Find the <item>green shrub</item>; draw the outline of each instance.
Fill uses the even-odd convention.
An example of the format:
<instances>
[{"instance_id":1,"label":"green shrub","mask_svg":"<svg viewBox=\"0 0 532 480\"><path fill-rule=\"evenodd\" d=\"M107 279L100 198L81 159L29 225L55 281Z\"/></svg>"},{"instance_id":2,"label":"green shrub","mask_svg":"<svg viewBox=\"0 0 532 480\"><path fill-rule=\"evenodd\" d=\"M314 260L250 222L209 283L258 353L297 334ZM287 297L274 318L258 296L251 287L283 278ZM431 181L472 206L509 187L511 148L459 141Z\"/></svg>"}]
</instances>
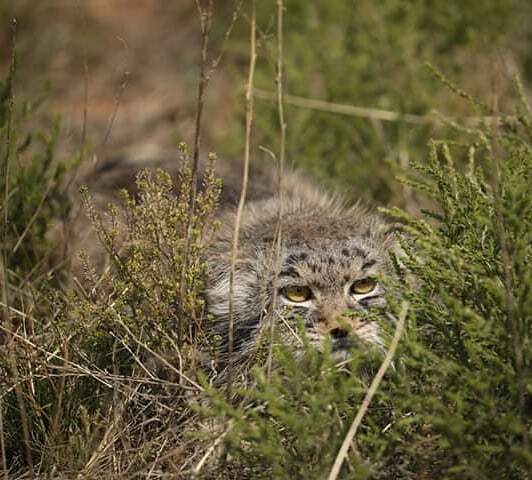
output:
<instances>
[{"instance_id":1,"label":"green shrub","mask_svg":"<svg viewBox=\"0 0 532 480\"><path fill-rule=\"evenodd\" d=\"M326 478L349 427L350 419L356 412L356 405L362 401L367 385L369 372L374 370L372 363L361 355L356 356L340 370L331 355L330 345L322 354L306 343L301 356L295 357L293 351L281 346L275 349L276 367L269 378L260 368L254 371L256 383L248 388L237 390L240 406L232 406L221 391L210 390L211 400L210 408L204 408L204 414L213 416L219 420L226 418L227 423L224 440L233 464L233 468L253 474L243 478L275 478L281 479ZM352 452L348 466L349 478L367 478L369 469L358 454ZM301 338L305 338L303 329L299 333Z\"/></svg>"},{"instance_id":2,"label":"green shrub","mask_svg":"<svg viewBox=\"0 0 532 480\"><path fill-rule=\"evenodd\" d=\"M169 173L140 171L137 179L138 195L134 197L122 191L122 206L110 205L106 212L99 212L92 205L88 192L83 190L84 202L101 244L101 254L109 257L108 267L101 273L96 272L90 259L84 256L82 275L76 281L77 289L69 292L34 283L36 294L48 297L48 303L39 311L13 310L11 331L16 333L2 352L0 367L6 382L6 393L2 396L6 454L10 472L23 471L33 465L41 471L78 472L88 476L96 476L114 465L141 471L163 452L172 452L176 445L184 442L185 424L193 419L187 403L202 390L195 380L200 348L205 352L209 346L202 333L203 287L205 264L201 255L204 244L216 230L218 223L212 219L221 185L211 168L206 173L197 194L193 214L190 206L192 175L184 148L177 195ZM165 466L170 470L180 455L178 451Z\"/></svg>"},{"instance_id":3,"label":"green shrub","mask_svg":"<svg viewBox=\"0 0 532 480\"><path fill-rule=\"evenodd\" d=\"M57 119L45 119L46 127L39 128L34 125L39 117L39 109L45 97L32 101L14 102L13 76L9 75L4 81L0 82L0 156L1 160L0 179L2 187L1 201L3 232L2 246L10 276L23 276L38 267L42 269L50 265L41 265L50 250L50 243L47 235L53 220L68 215L69 203L63 188L62 182L65 172L76 160L58 161L55 154L55 149L61 125Z\"/></svg>"},{"instance_id":4,"label":"green shrub","mask_svg":"<svg viewBox=\"0 0 532 480\"><path fill-rule=\"evenodd\" d=\"M212 168L207 171L203 180L203 188L197 193L194 214L190 213L191 171L187 163L183 161L178 182L179 188L177 196L170 175L160 170L153 174L142 170L137 177L138 198L123 190L121 209L112 204L104 216L93 207L87 191L83 191L85 204L100 241L110 261L110 266L102 276L96 276L87 262L83 295L76 300L80 324L90 326L86 333L87 340L102 334L109 341L109 332L116 333L115 338L127 340L148 348L171 346L192 361L189 349L197 350L199 341L204 346L202 322L204 302L202 295L206 265L202 255L205 241L211 237L217 228L217 222L211 218L217 205L221 185ZM132 365L129 355L125 365ZM186 365L193 370L196 365Z\"/></svg>"},{"instance_id":5,"label":"green shrub","mask_svg":"<svg viewBox=\"0 0 532 480\"><path fill-rule=\"evenodd\" d=\"M494 478L529 479L532 471L532 345L531 338L532 298L531 253L532 217L532 153L530 116L520 116L517 122L501 124L498 131L477 130L468 145L431 141L428 160L415 166L417 174L408 183L433 199L434 211L425 211L426 219L416 219L397 209L389 213L406 225L400 241L404 249L403 266L414 278L415 287L400 283L396 287L410 303L408 326L399 351L395 369L389 372L369 411L356 438L357 448L343 466L341 478ZM357 376L363 362L355 357L351 366L353 376L335 370L327 355L320 359L308 350L302 359L281 349L275 357L280 366L269 383L259 369L256 388L241 392L245 401L237 406L214 394L211 415L229 418L225 443L231 458L244 471L255 469L254 475L278 478L326 478L351 420L357 412L365 388L363 377ZM453 151L460 156L464 148L470 161L464 169L453 163Z\"/></svg>"},{"instance_id":6,"label":"green shrub","mask_svg":"<svg viewBox=\"0 0 532 480\"><path fill-rule=\"evenodd\" d=\"M479 132L473 143L467 147L470 163L463 172L453 164L450 144L431 142L429 161L416 167L424 177L423 189L433 197L439 207L436 213L426 212L428 216L437 219L436 225L399 215L407 221L409 237L404 243L407 254L405 264L416 277L417 288L406 294L415 313L403 354L404 374L403 385L410 385L410 389L393 391L389 399L414 413L413 419L426 430L414 444L423 440L434 446L412 459L417 463L425 462L425 468L455 478L528 478L532 471L532 457L530 448L532 417L532 396L531 292L532 284L531 268L532 198L530 187L532 160L530 117L521 117L519 126L502 124L500 133Z\"/></svg>"},{"instance_id":7,"label":"green shrub","mask_svg":"<svg viewBox=\"0 0 532 480\"><path fill-rule=\"evenodd\" d=\"M519 66L531 61L530 50L521 48L530 34L530 4L526 0L480 1L443 0L425 1L386 0L377 3L371 0L312 2L301 0L285 0L284 53L285 77L285 93L339 104L387 110L404 114L428 115L436 109L449 116L464 116L472 114L455 96L449 94L425 67L426 62L435 65L480 99L492 94L493 83L497 81L497 96L509 108L512 101L511 84L507 76L499 75L503 57ZM421 161L427 139L436 134L435 124L428 118L420 124L410 123L406 118L391 122L369 117L349 116L292 105L288 100L285 106L287 128L286 163L303 169L335 189L341 188L353 199L363 198L382 204L402 204L406 201L401 190L393 177L411 161ZM270 91L275 91L276 44L274 10L270 2L258 2L259 43L256 87ZM256 103L256 143L280 151L276 99L265 100L258 96ZM229 136L227 151L233 155L240 154L242 127ZM235 41L234 50L247 58L247 28ZM437 135L446 135L439 127Z\"/></svg>"}]
</instances>

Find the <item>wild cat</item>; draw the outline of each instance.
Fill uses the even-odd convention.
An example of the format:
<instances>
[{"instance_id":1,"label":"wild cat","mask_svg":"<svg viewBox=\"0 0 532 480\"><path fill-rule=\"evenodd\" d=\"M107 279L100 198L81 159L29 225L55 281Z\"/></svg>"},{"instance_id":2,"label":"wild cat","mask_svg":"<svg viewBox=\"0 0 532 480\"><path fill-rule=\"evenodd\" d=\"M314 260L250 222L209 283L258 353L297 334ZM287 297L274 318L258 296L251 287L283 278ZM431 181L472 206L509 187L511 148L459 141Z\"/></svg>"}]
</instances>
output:
<instances>
[{"instance_id":1,"label":"wild cat","mask_svg":"<svg viewBox=\"0 0 532 480\"><path fill-rule=\"evenodd\" d=\"M294 333L296 319L302 321L308 341L318 349L322 348L327 337L332 343L332 354L339 359L346 359L355 346L365 342L382 347L383 341L378 322L360 314L374 309L386 313L385 289L380 279L394 272L388 252L395 247L394 229L377 215L358 205L349 206L340 197L324 192L298 174L287 173L284 183L283 203L277 195L250 202L244 210L241 225L238 258L235 268L233 292L233 351L236 359L243 358L255 351L261 333L272 319L286 334L282 336L283 342L296 343L298 338ZM216 239L207 249L208 273L206 296L208 311L212 318L212 330L218 334L220 355L223 359L229 349L229 308L231 253L235 212L231 210L222 216L222 227ZM277 261L274 253L280 210L282 210L282 247ZM270 308L276 298L275 312Z\"/></svg>"},{"instance_id":2,"label":"wild cat","mask_svg":"<svg viewBox=\"0 0 532 480\"><path fill-rule=\"evenodd\" d=\"M366 343L382 347L383 339L378 323L361 314L375 309L387 317L384 285L380 279L393 274L389 251L396 248L394 229L378 215L359 205L350 205L339 196L324 191L300 173L285 171L282 205L276 190L274 175L270 169L261 167L251 172L250 200L245 206L241 224L239 248L233 287L233 351L237 362L254 354L264 328L273 320L279 327L284 344L299 343L294 331L298 321L302 321L308 341L318 349L330 338L334 357L346 360L355 346ZM203 324L210 334L217 337L217 358L225 361L229 348L229 283L234 222L240 181L237 167L229 162L219 162L223 184L220 215L221 227L213 241L206 245L205 255L208 267L205 294L209 319ZM110 185L102 193L121 187L134 191L134 177L140 163L125 160L104 166L95 175L99 191L105 178ZM282 247L278 258L274 255L280 210L282 210ZM275 297L276 309L271 309Z\"/></svg>"}]
</instances>

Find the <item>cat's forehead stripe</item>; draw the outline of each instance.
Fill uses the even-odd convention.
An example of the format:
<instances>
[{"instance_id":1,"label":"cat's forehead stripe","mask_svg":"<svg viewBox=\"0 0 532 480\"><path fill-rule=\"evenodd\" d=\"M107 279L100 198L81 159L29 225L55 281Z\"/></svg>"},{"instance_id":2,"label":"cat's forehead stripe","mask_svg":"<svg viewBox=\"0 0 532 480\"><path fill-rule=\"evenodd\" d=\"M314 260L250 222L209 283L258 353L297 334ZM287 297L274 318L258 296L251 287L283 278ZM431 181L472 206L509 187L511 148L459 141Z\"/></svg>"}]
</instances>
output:
<instances>
[{"instance_id":1,"label":"cat's forehead stripe","mask_svg":"<svg viewBox=\"0 0 532 480\"><path fill-rule=\"evenodd\" d=\"M279 273L280 278L281 277L300 277L299 272L293 267L289 266L285 268Z\"/></svg>"},{"instance_id":2,"label":"cat's forehead stripe","mask_svg":"<svg viewBox=\"0 0 532 480\"><path fill-rule=\"evenodd\" d=\"M364 270L368 269L377 263L378 262L374 259L370 259L363 263L361 269Z\"/></svg>"},{"instance_id":3,"label":"cat's forehead stripe","mask_svg":"<svg viewBox=\"0 0 532 480\"><path fill-rule=\"evenodd\" d=\"M298 252L300 253L295 253L288 256L286 261L290 264L298 263L299 262L304 261L308 258L308 254L304 252Z\"/></svg>"}]
</instances>

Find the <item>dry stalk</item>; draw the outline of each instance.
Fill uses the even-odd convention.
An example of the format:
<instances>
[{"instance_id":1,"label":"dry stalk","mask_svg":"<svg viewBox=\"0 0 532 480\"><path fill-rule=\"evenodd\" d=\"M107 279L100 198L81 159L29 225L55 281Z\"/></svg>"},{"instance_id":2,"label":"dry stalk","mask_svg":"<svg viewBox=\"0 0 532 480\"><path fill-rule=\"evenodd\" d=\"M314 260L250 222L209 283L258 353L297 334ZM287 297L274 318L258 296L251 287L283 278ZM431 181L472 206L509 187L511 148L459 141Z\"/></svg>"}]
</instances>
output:
<instances>
[{"instance_id":1,"label":"dry stalk","mask_svg":"<svg viewBox=\"0 0 532 480\"><path fill-rule=\"evenodd\" d=\"M394 336L384 359L366 394L366 395L341 446L327 480L336 480L339 474L343 462L347 456L349 448L352 444L358 429L373 397L375 394L386 372L390 365L394 355L403 330L408 311L408 303L405 301L402 306L398 321L395 330Z\"/></svg>"},{"instance_id":2,"label":"dry stalk","mask_svg":"<svg viewBox=\"0 0 532 480\"><path fill-rule=\"evenodd\" d=\"M256 59L256 7L255 0L251 0L250 52L249 71L245 96L246 104L246 117L244 159L242 187L236 214L232 242L231 261L231 265L229 281L229 321L228 344L228 356L229 357L227 391L229 397L231 391L233 372L234 323L234 301L233 297L234 287L234 280L236 267L240 228L242 216L247 194L251 148L251 139L253 120L253 90Z\"/></svg>"},{"instance_id":3,"label":"dry stalk","mask_svg":"<svg viewBox=\"0 0 532 480\"><path fill-rule=\"evenodd\" d=\"M419 125L440 125L448 121L460 122L471 126L475 126L485 123L495 124L500 121L500 117L496 115L478 116L470 116L458 118L440 117L434 113L430 113L423 115L405 113L394 111L329 102L321 100L285 94L284 99L285 103L297 107L331 113L391 122L401 122ZM256 98L266 100L277 101L277 94L263 89L255 89L254 94ZM505 116L505 118L512 119L512 116Z\"/></svg>"},{"instance_id":4,"label":"dry stalk","mask_svg":"<svg viewBox=\"0 0 532 480\"><path fill-rule=\"evenodd\" d=\"M136 387L132 391L127 399L123 399L120 403L116 403L113 400L113 420L109 419L109 423L100 441L89 459L76 478L79 479L90 477L91 470L97 463L99 459L103 458L108 450L112 447L119 437L118 431L119 423L123 417L125 409L140 387Z\"/></svg>"},{"instance_id":5,"label":"dry stalk","mask_svg":"<svg viewBox=\"0 0 532 480\"><path fill-rule=\"evenodd\" d=\"M200 69L196 107L194 144L191 173L189 189L190 193L189 204L189 210L185 229L186 233L185 237L183 259L180 277L179 306L179 311L177 321L177 328L178 346L181 347L183 342L183 318L185 314L184 304L184 300L186 292L186 273L188 266L188 258L190 247L192 228L192 223L196 205L197 183L199 160L199 155L201 143L201 126L204 103L205 88L206 88L209 78L207 74L207 57L210 32L212 23L213 5L213 0L209 0L208 7L204 10L201 5L200 0L196 0L196 4L200 18L201 36L201 46Z\"/></svg>"},{"instance_id":6,"label":"dry stalk","mask_svg":"<svg viewBox=\"0 0 532 480\"><path fill-rule=\"evenodd\" d=\"M9 76L11 87L7 116L6 133L6 148L5 161L3 168L5 177L3 210L4 208L4 222L3 229L4 233L1 262L2 274L2 293L3 315L5 324L9 326L11 331L11 313L9 307L9 294L8 253L7 253L9 222L9 185L10 163L12 152L13 136L12 127L12 122L14 107L14 79L16 71L16 43L17 21L13 17L12 24L12 49ZM13 346L13 339L12 335L8 335L7 344L8 357L7 359L8 367L15 385L14 389L17 402L19 408L23 439L23 448L28 466L30 478L34 478L34 472L30 444L29 422L18 369L16 355ZM7 466L4 461L4 470L7 476ZM5 442L2 437L2 444Z\"/></svg>"},{"instance_id":7,"label":"dry stalk","mask_svg":"<svg viewBox=\"0 0 532 480\"><path fill-rule=\"evenodd\" d=\"M275 249L275 274L273 287L272 310L275 310L277 306L277 279L280 269L280 264L282 244L283 197L283 187L282 182L284 170L285 158L286 136L286 125L284 113L284 96L283 85L284 81L283 50L283 19L284 9L283 0L277 0L277 71L276 76L277 98L278 116L280 135L280 142L278 168L278 188L279 206L276 242ZM268 378L271 376L275 322L272 314L270 324L270 339L267 366L267 374Z\"/></svg>"},{"instance_id":8,"label":"dry stalk","mask_svg":"<svg viewBox=\"0 0 532 480\"><path fill-rule=\"evenodd\" d=\"M66 389L66 384L67 376L60 376L58 392L56 394L56 406L51 425L49 434L47 437L47 444L51 446L55 444L55 440L59 435L61 421L63 417L63 402ZM68 369L69 354L68 345L63 342L61 346L63 353L63 368Z\"/></svg>"},{"instance_id":9,"label":"dry stalk","mask_svg":"<svg viewBox=\"0 0 532 480\"><path fill-rule=\"evenodd\" d=\"M226 430L217 437L212 444L206 451L194 468L193 472L195 476L199 475L203 467L208 459L231 430L233 426L232 421L228 426Z\"/></svg>"},{"instance_id":10,"label":"dry stalk","mask_svg":"<svg viewBox=\"0 0 532 480\"><path fill-rule=\"evenodd\" d=\"M112 113L102 142L100 146L100 151L102 151L107 143L109 138L116 119L121 102L124 92L127 87L129 82L128 59L128 47L126 41L120 37L116 37L122 44L124 48L125 54L125 62L123 71L122 76L122 81L118 91L116 95ZM93 167L96 168L96 163Z\"/></svg>"}]
</instances>

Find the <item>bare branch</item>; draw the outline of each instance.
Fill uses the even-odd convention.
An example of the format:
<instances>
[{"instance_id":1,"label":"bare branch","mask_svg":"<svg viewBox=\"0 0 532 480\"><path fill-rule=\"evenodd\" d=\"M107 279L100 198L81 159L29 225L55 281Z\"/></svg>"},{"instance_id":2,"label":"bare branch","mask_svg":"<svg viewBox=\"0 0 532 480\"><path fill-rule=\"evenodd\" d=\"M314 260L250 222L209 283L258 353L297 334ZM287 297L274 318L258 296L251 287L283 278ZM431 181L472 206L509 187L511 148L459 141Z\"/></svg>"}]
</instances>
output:
<instances>
[{"instance_id":1,"label":"bare branch","mask_svg":"<svg viewBox=\"0 0 532 480\"><path fill-rule=\"evenodd\" d=\"M105 133L104 137L100 146L100 150L103 150L110 136L114 123L116 119L121 102L124 92L127 87L129 82L128 59L128 47L126 41L120 37L116 37L122 44L124 48L125 52L125 62L122 77L122 81L119 89L116 95L112 113Z\"/></svg>"},{"instance_id":2,"label":"bare branch","mask_svg":"<svg viewBox=\"0 0 532 480\"><path fill-rule=\"evenodd\" d=\"M412 114L386 110L329 102L321 100L285 94L284 99L285 103L298 107L325 112L333 113L376 120L395 122L401 121L402 122L420 125L439 125L444 123L442 117L434 113L430 113L423 115ZM495 115L489 115L487 116L471 116L459 118L453 118L443 117L447 120L462 122L474 126L483 123L496 123L500 121L502 117ZM276 101L278 97L276 93L260 89L254 89L254 96L259 99ZM512 117L505 116L505 118L511 119Z\"/></svg>"},{"instance_id":3,"label":"bare branch","mask_svg":"<svg viewBox=\"0 0 532 480\"><path fill-rule=\"evenodd\" d=\"M283 194L283 186L282 184L285 160L286 134L286 124L284 115L283 66L283 19L284 9L283 0L277 0L277 72L276 76L277 96L278 117L280 134L280 140L278 170L278 180L277 178L278 187L279 207L276 234L275 255L275 274L273 290L272 310L275 310L277 305L277 289L276 287L277 279L280 269L280 261L282 245ZM272 314L270 324L270 338L267 367L267 372L269 378L271 376L273 349L273 341L275 325L274 317Z\"/></svg>"},{"instance_id":4,"label":"bare branch","mask_svg":"<svg viewBox=\"0 0 532 480\"><path fill-rule=\"evenodd\" d=\"M196 0L196 4L200 18L200 22L202 38L198 90L195 124L194 143L193 155L189 190L190 188L189 210L187 219L185 240L184 247L184 260L182 266L180 277L179 309L177 321L177 327L178 345L181 346L183 339L183 327L184 305L186 278L186 273L188 266L188 258L190 247L192 225L192 221L196 207L197 183L199 160L199 156L201 141L201 126L204 102L205 89L208 83L207 66L207 59L210 31L212 23L213 5L213 0L209 0L206 10L203 9L199 0Z\"/></svg>"},{"instance_id":5,"label":"bare branch","mask_svg":"<svg viewBox=\"0 0 532 480\"><path fill-rule=\"evenodd\" d=\"M250 54L249 69L248 78L245 97L246 101L246 118L245 141L243 175L242 186L235 221L231 257L231 265L229 281L229 321L228 344L228 359L229 357L227 390L229 396L231 391L233 371L234 323L234 301L233 297L234 287L234 281L236 266L241 221L247 193L251 150L251 139L253 120L253 91L256 57L256 7L255 0L251 0Z\"/></svg>"}]
</instances>

